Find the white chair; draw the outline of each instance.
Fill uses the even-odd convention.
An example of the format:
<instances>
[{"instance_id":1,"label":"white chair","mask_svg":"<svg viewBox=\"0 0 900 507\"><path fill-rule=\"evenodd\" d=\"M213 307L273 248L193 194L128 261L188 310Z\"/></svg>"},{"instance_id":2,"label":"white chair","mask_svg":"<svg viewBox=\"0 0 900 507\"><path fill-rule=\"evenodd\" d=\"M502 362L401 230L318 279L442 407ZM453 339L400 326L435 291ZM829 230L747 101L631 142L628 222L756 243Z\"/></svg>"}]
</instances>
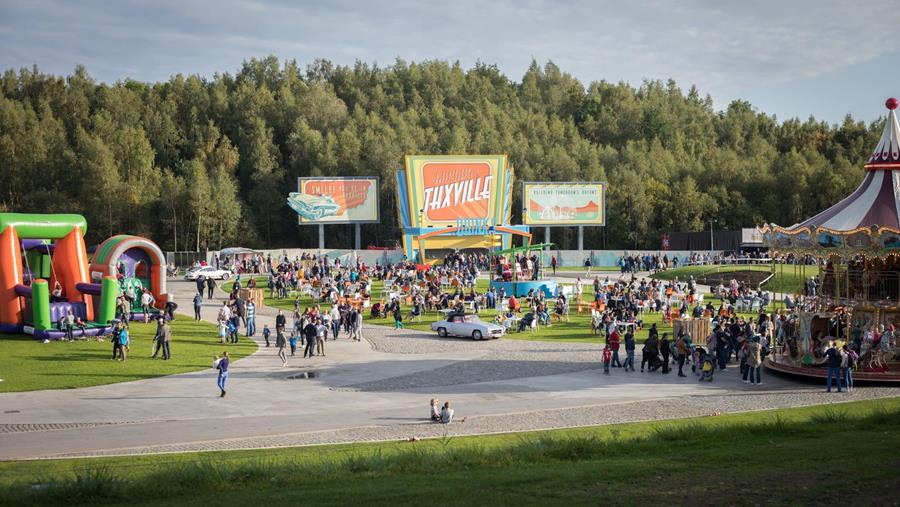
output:
<instances>
[{"instance_id":1,"label":"white chair","mask_svg":"<svg viewBox=\"0 0 900 507\"><path fill-rule=\"evenodd\" d=\"M535 332L537 330L538 326L538 320L540 320L535 315L532 319L529 329L531 332Z\"/></svg>"}]
</instances>

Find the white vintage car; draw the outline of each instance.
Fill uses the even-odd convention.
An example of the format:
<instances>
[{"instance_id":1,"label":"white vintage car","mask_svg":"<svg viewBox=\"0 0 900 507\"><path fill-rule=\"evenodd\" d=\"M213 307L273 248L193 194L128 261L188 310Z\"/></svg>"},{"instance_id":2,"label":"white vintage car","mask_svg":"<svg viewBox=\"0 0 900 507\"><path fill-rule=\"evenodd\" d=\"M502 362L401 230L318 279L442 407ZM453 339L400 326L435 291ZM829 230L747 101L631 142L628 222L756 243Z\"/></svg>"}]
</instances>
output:
<instances>
[{"instance_id":1,"label":"white vintage car","mask_svg":"<svg viewBox=\"0 0 900 507\"><path fill-rule=\"evenodd\" d=\"M228 280L232 275L230 271L209 266L201 266L203 267L198 267L188 270L184 276L185 280L195 280L202 276L205 278Z\"/></svg>"},{"instance_id":2,"label":"white vintage car","mask_svg":"<svg viewBox=\"0 0 900 507\"><path fill-rule=\"evenodd\" d=\"M477 315L458 313L450 313L444 320L438 321L431 324L431 329L437 332L439 336L444 337L450 335L464 337L470 337L475 340L490 339L495 339L501 337L504 333L504 329L500 326L490 323L482 321Z\"/></svg>"}]
</instances>

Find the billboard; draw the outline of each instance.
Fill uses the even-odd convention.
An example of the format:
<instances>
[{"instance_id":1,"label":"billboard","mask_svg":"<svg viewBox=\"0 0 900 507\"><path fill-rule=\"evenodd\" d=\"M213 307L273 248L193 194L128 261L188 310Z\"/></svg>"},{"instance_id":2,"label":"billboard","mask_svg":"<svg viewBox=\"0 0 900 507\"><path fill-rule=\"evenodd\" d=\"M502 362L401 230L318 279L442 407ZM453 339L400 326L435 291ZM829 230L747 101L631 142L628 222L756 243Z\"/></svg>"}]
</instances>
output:
<instances>
[{"instance_id":1,"label":"billboard","mask_svg":"<svg viewBox=\"0 0 900 507\"><path fill-rule=\"evenodd\" d=\"M563 183L541 182L523 182L523 224L537 226L581 225L600 226L605 225L605 182L569 182Z\"/></svg>"},{"instance_id":2,"label":"billboard","mask_svg":"<svg viewBox=\"0 0 900 507\"><path fill-rule=\"evenodd\" d=\"M298 192L290 193L287 200L289 206L297 213L300 224L327 224L379 222L379 179L375 177L310 177L306 178L298 178Z\"/></svg>"},{"instance_id":3,"label":"billboard","mask_svg":"<svg viewBox=\"0 0 900 507\"><path fill-rule=\"evenodd\" d=\"M440 227L457 225L461 221L478 221L487 225L504 223L505 207L504 188L511 189L512 173L507 163L507 155L454 155L450 156L428 155L406 156L406 168L405 175L411 221L418 227Z\"/></svg>"}]
</instances>

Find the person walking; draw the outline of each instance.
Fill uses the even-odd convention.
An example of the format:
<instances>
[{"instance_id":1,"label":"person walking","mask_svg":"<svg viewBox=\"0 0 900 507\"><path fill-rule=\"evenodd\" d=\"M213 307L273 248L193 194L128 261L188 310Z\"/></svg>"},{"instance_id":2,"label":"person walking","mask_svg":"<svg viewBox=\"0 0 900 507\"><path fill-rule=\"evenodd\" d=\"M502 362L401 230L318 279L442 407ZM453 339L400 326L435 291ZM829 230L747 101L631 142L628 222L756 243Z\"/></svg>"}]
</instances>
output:
<instances>
[{"instance_id":1,"label":"person walking","mask_svg":"<svg viewBox=\"0 0 900 507\"><path fill-rule=\"evenodd\" d=\"M214 279L210 277L209 276L206 280L207 292L207 298L212 300L213 296L214 290L216 287L216 283Z\"/></svg>"},{"instance_id":2,"label":"person walking","mask_svg":"<svg viewBox=\"0 0 900 507\"><path fill-rule=\"evenodd\" d=\"M402 316L402 312L398 302L395 306L393 311L393 315L395 322L395 329L403 329L404 327L402 320L403 320Z\"/></svg>"},{"instance_id":3,"label":"person walking","mask_svg":"<svg viewBox=\"0 0 900 507\"><path fill-rule=\"evenodd\" d=\"M333 339L337 340L339 333L341 325L341 313L337 305L333 305L330 312L331 324L331 330L333 335Z\"/></svg>"},{"instance_id":4,"label":"person walking","mask_svg":"<svg viewBox=\"0 0 900 507\"><path fill-rule=\"evenodd\" d=\"M151 357L153 359L155 359L160 351L163 349L162 340L163 327L165 320L161 317L157 317L157 327L153 341L153 351Z\"/></svg>"},{"instance_id":5,"label":"person walking","mask_svg":"<svg viewBox=\"0 0 900 507\"><path fill-rule=\"evenodd\" d=\"M283 332L277 332L275 345L278 350L277 354L278 358L282 360L282 367L286 367L287 365L285 350L286 342L285 337ZM293 355L293 349L292 351L292 357Z\"/></svg>"},{"instance_id":6,"label":"person walking","mask_svg":"<svg viewBox=\"0 0 900 507\"><path fill-rule=\"evenodd\" d=\"M604 374L610 375L610 367L612 359L612 352L610 348L609 344L604 346L602 353L602 357Z\"/></svg>"},{"instance_id":7,"label":"person walking","mask_svg":"<svg viewBox=\"0 0 900 507\"><path fill-rule=\"evenodd\" d=\"M251 300L249 300L246 305L246 336L251 337L255 335L256 327L255 318L255 314L256 308L254 302Z\"/></svg>"},{"instance_id":8,"label":"person walking","mask_svg":"<svg viewBox=\"0 0 900 507\"><path fill-rule=\"evenodd\" d=\"M317 329L316 331L316 326L312 320L309 320L303 329L305 340L304 358L310 358L315 355L316 339Z\"/></svg>"},{"instance_id":9,"label":"person walking","mask_svg":"<svg viewBox=\"0 0 900 507\"><path fill-rule=\"evenodd\" d=\"M675 348L675 356L678 366L678 376L681 377L687 377L683 372L683 366L690 353L689 346L688 348L687 343L690 339L689 335L680 335L676 341Z\"/></svg>"},{"instance_id":10,"label":"person walking","mask_svg":"<svg viewBox=\"0 0 900 507\"><path fill-rule=\"evenodd\" d=\"M270 338L271 332L268 326L269 325L264 325L264 330L263 328L262 334L266 344L266 348L270 346Z\"/></svg>"},{"instance_id":11,"label":"person walking","mask_svg":"<svg viewBox=\"0 0 900 507\"><path fill-rule=\"evenodd\" d=\"M297 334L292 330L289 340L288 340L291 352L291 357L295 356L297 345Z\"/></svg>"},{"instance_id":12,"label":"person walking","mask_svg":"<svg viewBox=\"0 0 900 507\"><path fill-rule=\"evenodd\" d=\"M122 326L124 326L123 321L117 321L113 327L111 335L112 349L112 360L116 360L120 354L121 350L121 347L119 339L119 335L121 331Z\"/></svg>"},{"instance_id":13,"label":"person walking","mask_svg":"<svg viewBox=\"0 0 900 507\"><path fill-rule=\"evenodd\" d=\"M357 341L361 341L361 334L363 318L362 313L354 308L350 313L351 325L351 339Z\"/></svg>"},{"instance_id":14,"label":"person walking","mask_svg":"<svg viewBox=\"0 0 900 507\"><path fill-rule=\"evenodd\" d=\"M660 352L662 356L662 374L668 374L669 372L670 345L669 334L667 333L663 333L662 339L660 341L659 346Z\"/></svg>"},{"instance_id":15,"label":"person walking","mask_svg":"<svg viewBox=\"0 0 900 507\"><path fill-rule=\"evenodd\" d=\"M612 352L612 360L611 367L622 367L619 356L619 352L620 346L621 341L618 328L617 327L613 329L608 338L608 344Z\"/></svg>"},{"instance_id":16,"label":"person walking","mask_svg":"<svg viewBox=\"0 0 900 507\"><path fill-rule=\"evenodd\" d=\"M282 310L279 309L276 318L275 323L276 329L276 333L279 332L284 333L286 326L286 318Z\"/></svg>"},{"instance_id":17,"label":"person walking","mask_svg":"<svg viewBox=\"0 0 900 507\"><path fill-rule=\"evenodd\" d=\"M128 328L127 324L120 327L116 340L118 340L119 348L118 350L119 354L119 360L123 362L127 359L127 354L129 342Z\"/></svg>"},{"instance_id":18,"label":"person walking","mask_svg":"<svg viewBox=\"0 0 900 507\"><path fill-rule=\"evenodd\" d=\"M760 373L762 361L760 340L759 336L755 336L750 339L750 343L748 345L746 358L749 383L755 385L761 385Z\"/></svg>"},{"instance_id":19,"label":"person walking","mask_svg":"<svg viewBox=\"0 0 900 507\"><path fill-rule=\"evenodd\" d=\"M325 355L325 341L327 337L327 327L323 324L322 319L318 319L316 325L316 335L315 339L316 347L316 356L321 355L323 358Z\"/></svg>"},{"instance_id":20,"label":"person walking","mask_svg":"<svg viewBox=\"0 0 900 507\"><path fill-rule=\"evenodd\" d=\"M223 357L214 356L213 361L213 368L218 370L218 375L217 384L221 392L220 397L226 397L226 382L228 378L229 360L229 356L227 351L223 351Z\"/></svg>"},{"instance_id":21,"label":"person walking","mask_svg":"<svg viewBox=\"0 0 900 507\"><path fill-rule=\"evenodd\" d=\"M827 358L827 371L826 392L830 393L832 389L832 378L836 379L838 393L842 391L842 383L840 367L843 361L843 355L839 349L836 346L833 340L828 342L828 347L825 354Z\"/></svg>"},{"instance_id":22,"label":"person walking","mask_svg":"<svg viewBox=\"0 0 900 507\"><path fill-rule=\"evenodd\" d=\"M172 335L171 328L168 322L164 319L162 319L162 327L161 334L163 350L163 360L169 360L171 357L170 344Z\"/></svg>"},{"instance_id":23,"label":"person walking","mask_svg":"<svg viewBox=\"0 0 900 507\"><path fill-rule=\"evenodd\" d=\"M625 342L626 360L624 364L625 368L625 371L635 371L634 362L636 344L633 333L629 332L626 332L625 337Z\"/></svg>"},{"instance_id":24,"label":"person walking","mask_svg":"<svg viewBox=\"0 0 900 507\"><path fill-rule=\"evenodd\" d=\"M856 364L859 355L851 348L850 349L845 343L843 346L843 355L842 364L844 381L847 388L848 392L852 392L853 386L853 382L852 371Z\"/></svg>"}]
</instances>

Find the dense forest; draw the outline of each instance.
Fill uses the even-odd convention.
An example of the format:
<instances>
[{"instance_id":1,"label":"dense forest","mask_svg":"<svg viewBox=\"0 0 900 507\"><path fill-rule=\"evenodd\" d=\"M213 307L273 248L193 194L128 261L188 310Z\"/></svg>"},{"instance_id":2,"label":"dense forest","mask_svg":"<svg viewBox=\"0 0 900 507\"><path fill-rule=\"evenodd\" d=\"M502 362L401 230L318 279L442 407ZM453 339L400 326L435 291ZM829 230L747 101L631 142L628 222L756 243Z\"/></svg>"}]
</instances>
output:
<instances>
[{"instance_id":1,"label":"dense forest","mask_svg":"<svg viewBox=\"0 0 900 507\"><path fill-rule=\"evenodd\" d=\"M508 153L519 180L607 181L607 227L586 230L585 248L658 248L661 231L703 230L714 217L719 230L772 222L788 226L832 204L853 189L862 178L864 163L880 134L881 122L866 125L849 117L840 125L792 119L783 122L738 100L720 112L693 86L686 93L673 82L646 82L638 88L601 81L586 86L551 63L532 65L518 83L502 74L494 65L478 64L470 70L442 60L411 64L398 59L390 68L358 63L350 68L319 59L303 69L295 62L270 57L246 62L238 73L205 77L176 75L164 83L125 82L98 83L80 66L68 77L43 74L37 69L7 70L0 80L0 211L79 212L87 216L92 243L119 232L149 235L165 249L189 250L233 246L279 247L317 245L317 228L297 225L295 213L285 204L286 194L295 189L298 175L380 175L382 224L363 226L363 245L382 245L399 237L393 176L407 154ZM352 244L351 226L328 226L327 247L346 248ZM574 231L558 228L551 239L566 248L575 248Z\"/></svg>"}]
</instances>

